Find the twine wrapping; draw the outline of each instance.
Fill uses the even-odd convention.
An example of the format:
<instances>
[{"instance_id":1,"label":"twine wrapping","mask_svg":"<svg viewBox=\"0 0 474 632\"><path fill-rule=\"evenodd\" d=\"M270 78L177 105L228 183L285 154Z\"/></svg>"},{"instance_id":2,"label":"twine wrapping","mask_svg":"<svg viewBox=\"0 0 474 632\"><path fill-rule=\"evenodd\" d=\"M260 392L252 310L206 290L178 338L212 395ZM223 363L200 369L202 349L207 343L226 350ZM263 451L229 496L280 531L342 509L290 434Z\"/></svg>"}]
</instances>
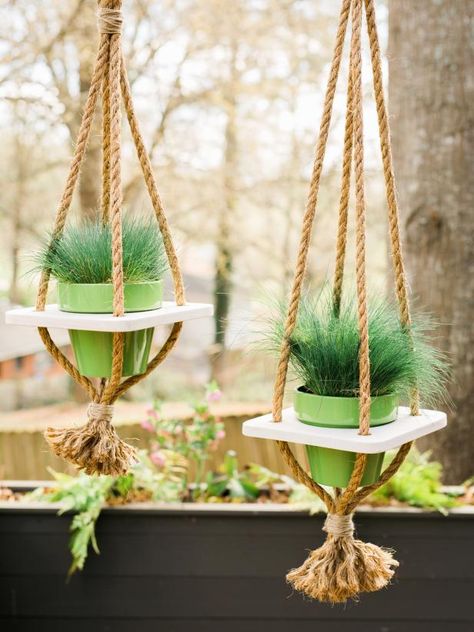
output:
<instances>
[{"instance_id":1,"label":"twine wrapping","mask_svg":"<svg viewBox=\"0 0 474 632\"><path fill-rule=\"evenodd\" d=\"M344 275L351 177L353 170L356 205L356 274L360 346L359 353L359 434L370 434L370 372L366 277L365 232L364 150L363 140L361 31L364 5L370 45L374 87L388 208L389 230L396 294L400 307L400 322L409 332L410 320L407 283L405 277L392 163L388 118L383 93L382 69L373 0L342 0L341 10L308 195L280 356L275 381L272 412L275 423L281 422L284 392L290 355L290 339L297 322L298 309L307 263L323 165L331 120L334 99L349 17L352 27L342 173L333 293L334 315L339 316ZM410 450L411 443L404 444L375 484L360 487L367 460L367 454L357 454L349 483L344 490L335 489L333 495L313 480L300 465L286 442L278 442L281 454L295 477L323 500L329 512L324 527L327 537L323 545L312 553L302 566L289 572L286 578L294 588L313 598L333 603L343 602L361 593L378 590L389 582L397 565L390 551L355 539L352 513L363 499L382 485L396 473ZM418 394L414 390L411 401L411 414L418 414Z\"/></svg>"},{"instance_id":2,"label":"twine wrapping","mask_svg":"<svg viewBox=\"0 0 474 632\"><path fill-rule=\"evenodd\" d=\"M102 7L97 11L97 21L98 29L101 34L120 34L122 30L123 20L121 9L113 9Z\"/></svg>"},{"instance_id":3,"label":"twine wrapping","mask_svg":"<svg viewBox=\"0 0 474 632\"><path fill-rule=\"evenodd\" d=\"M121 35L123 20L121 10L122 0L99 0L97 17L100 36L99 47L74 153L63 194L56 213L51 242L60 237L64 229L87 146L98 99L102 94L102 173L101 216L104 224L110 224L112 229L113 293L113 315L121 318L124 314L122 250L121 120L121 106L123 101L142 172L162 236L172 276L175 298L178 305L185 304L184 285L169 226L134 110L126 69L122 54ZM135 449L120 440L111 423L113 402L129 388L144 378L164 360L176 344L182 329L182 323L175 323L162 347L149 362L144 373L122 380L124 334L117 332L113 333L112 375L97 387L92 380L80 373L53 341L46 328L40 328L39 332L47 350L72 378L86 390L93 402L88 409L89 422L80 428L48 429L45 435L55 453L90 474L98 473L116 475L125 473L135 458ZM36 302L36 310L45 310L51 270L44 269L41 276Z\"/></svg>"},{"instance_id":4,"label":"twine wrapping","mask_svg":"<svg viewBox=\"0 0 474 632\"><path fill-rule=\"evenodd\" d=\"M354 531L354 525L352 517L352 514L345 515L341 515L328 513L323 529L326 533L335 537L349 537L353 535Z\"/></svg>"}]
</instances>

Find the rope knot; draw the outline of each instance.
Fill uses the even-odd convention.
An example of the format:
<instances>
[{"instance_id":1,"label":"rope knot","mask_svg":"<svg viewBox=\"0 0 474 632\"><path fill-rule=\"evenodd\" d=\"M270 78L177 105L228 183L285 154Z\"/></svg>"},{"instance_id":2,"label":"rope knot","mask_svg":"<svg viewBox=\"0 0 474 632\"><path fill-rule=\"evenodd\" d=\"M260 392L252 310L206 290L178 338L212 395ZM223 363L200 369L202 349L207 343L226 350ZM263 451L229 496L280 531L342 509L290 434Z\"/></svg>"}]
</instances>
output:
<instances>
[{"instance_id":1,"label":"rope knot","mask_svg":"<svg viewBox=\"0 0 474 632\"><path fill-rule=\"evenodd\" d=\"M113 405L102 403L91 402L88 407L87 412L88 417L91 422L96 421L103 421L107 423L110 423L112 419L114 407Z\"/></svg>"},{"instance_id":2,"label":"rope knot","mask_svg":"<svg viewBox=\"0 0 474 632\"><path fill-rule=\"evenodd\" d=\"M333 514L329 513L326 518L323 530L327 533L337 538L349 538L353 536L354 530L354 524L352 518L352 514L346 515Z\"/></svg>"},{"instance_id":3,"label":"rope knot","mask_svg":"<svg viewBox=\"0 0 474 632\"><path fill-rule=\"evenodd\" d=\"M102 7L97 12L98 31L103 34L120 34L122 30L123 18L121 10Z\"/></svg>"}]
</instances>

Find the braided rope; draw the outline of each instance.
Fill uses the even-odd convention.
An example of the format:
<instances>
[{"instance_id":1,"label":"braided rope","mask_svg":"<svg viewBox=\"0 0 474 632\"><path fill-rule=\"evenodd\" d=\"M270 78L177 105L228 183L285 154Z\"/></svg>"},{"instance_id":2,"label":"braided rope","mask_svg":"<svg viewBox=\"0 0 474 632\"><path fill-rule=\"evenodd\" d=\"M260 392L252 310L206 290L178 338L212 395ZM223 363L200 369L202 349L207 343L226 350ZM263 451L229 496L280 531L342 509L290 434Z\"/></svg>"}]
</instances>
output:
<instances>
[{"instance_id":1,"label":"braided rope","mask_svg":"<svg viewBox=\"0 0 474 632\"><path fill-rule=\"evenodd\" d=\"M110 81L109 74L107 71L104 75L102 89L102 181L101 204L101 215L104 226L109 222L110 210L110 179L111 159L110 152L111 148L110 143ZM111 63L110 62L109 48L107 51L107 64Z\"/></svg>"},{"instance_id":2,"label":"braided rope","mask_svg":"<svg viewBox=\"0 0 474 632\"><path fill-rule=\"evenodd\" d=\"M350 193L350 183L352 163L353 143L353 127L352 102L353 98L352 89L352 73L349 69L346 108L346 116L344 137L343 160L340 199L338 217L338 227L336 245L336 256L333 286L333 307L335 315L339 317L342 294L348 225L348 212ZM352 63L351 58L350 67Z\"/></svg>"},{"instance_id":3,"label":"braided rope","mask_svg":"<svg viewBox=\"0 0 474 632\"><path fill-rule=\"evenodd\" d=\"M373 484L362 487L355 493L350 501L345 505L344 509L346 513L350 513L367 497L387 482L397 472L407 456L414 442L412 442L401 445L392 461L382 473L377 481Z\"/></svg>"},{"instance_id":4,"label":"braided rope","mask_svg":"<svg viewBox=\"0 0 474 632\"><path fill-rule=\"evenodd\" d=\"M365 234L365 206L364 173L363 120L362 109L362 90L361 73L362 69L361 46L362 0L354 0L353 7L351 55L352 59L351 70L353 89L354 158L355 189L356 197L356 280L358 303L359 337L359 434L364 435L369 434L370 424L370 373L366 273Z\"/></svg>"},{"instance_id":5,"label":"braided rope","mask_svg":"<svg viewBox=\"0 0 474 632\"><path fill-rule=\"evenodd\" d=\"M391 251L397 296L400 307L400 315L401 321L409 330L411 323L407 284L404 266L399 224L400 225L398 205L396 194L388 117L383 88L383 79L380 48L377 30L374 4L373 0L365 0L365 5L373 75L374 90L379 128L379 133L388 208ZM419 416L419 394L416 388L411 395L410 407L412 415Z\"/></svg>"},{"instance_id":6,"label":"braided rope","mask_svg":"<svg viewBox=\"0 0 474 632\"><path fill-rule=\"evenodd\" d=\"M131 91L126 70L125 62L122 57L121 68L121 85L125 108L132 136L147 188L160 229L169 262L173 280L176 301L179 306L185 304L185 296L184 285L168 221L166 217L162 201L158 191L149 156L146 150L140 130L131 95Z\"/></svg>"},{"instance_id":7,"label":"braided rope","mask_svg":"<svg viewBox=\"0 0 474 632\"><path fill-rule=\"evenodd\" d=\"M299 303L306 266L314 219L316 210L321 176L332 114L333 104L341 61L346 31L350 10L351 0L343 0L339 21L333 55L316 149L307 202L303 222L295 273L285 328L285 334L280 353L280 357L275 380L272 410L274 422L281 422L284 392L290 354L290 344L289 340L296 324ZM311 479L299 464L287 443L278 441L280 452L296 478L308 486L329 507L333 507L333 500L326 490Z\"/></svg>"},{"instance_id":8,"label":"braided rope","mask_svg":"<svg viewBox=\"0 0 474 632\"><path fill-rule=\"evenodd\" d=\"M351 0L343 0L330 72L319 133L306 208L304 216L293 284L285 327L285 335L282 345L274 387L273 404L273 418L275 422L281 421L282 406L290 352L289 339L296 324L298 308L306 266L317 202L320 182L332 114L334 98L343 50L345 36L350 10Z\"/></svg>"},{"instance_id":9,"label":"braided rope","mask_svg":"<svg viewBox=\"0 0 474 632\"><path fill-rule=\"evenodd\" d=\"M62 196L57 210L51 238L56 239L63 231L82 163L88 143L93 117L104 74L107 66L108 50L107 35L102 35L88 95L86 101L73 157ZM50 276L50 270L42 270L36 301L36 307L37 311L43 311L45 307Z\"/></svg>"},{"instance_id":10,"label":"braided rope","mask_svg":"<svg viewBox=\"0 0 474 632\"><path fill-rule=\"evenodd\" d=\"M75 381L83 387L90 396L91 400L96 401L98 395L97 391L89 378L80 374L77 369L61 351L54 342L51 337L47 328L39 327L38 331L43 343L50 354L64 369L72 378Z\"/></svg>"}]
</instances>

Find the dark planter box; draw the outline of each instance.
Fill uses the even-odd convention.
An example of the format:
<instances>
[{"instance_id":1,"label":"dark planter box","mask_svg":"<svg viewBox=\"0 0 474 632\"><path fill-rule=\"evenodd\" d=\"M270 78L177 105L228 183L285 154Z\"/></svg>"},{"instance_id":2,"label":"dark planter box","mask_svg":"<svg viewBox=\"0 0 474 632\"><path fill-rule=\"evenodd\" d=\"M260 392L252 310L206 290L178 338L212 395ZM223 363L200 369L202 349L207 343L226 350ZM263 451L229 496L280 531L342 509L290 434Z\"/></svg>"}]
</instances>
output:
<instances>
[{"instance_id":1,"label":"dark planter box","mask_svg":"<svg viewBox=\"0 0 474 632\"><path fill-rule=\"evenodd\" d=\"M360 602L334 607L305 600L285 585L285 571L303 561L307 550L321 544L323 516L312 517L284 506L177 507L159 508L145 505L105 510L100 519L97 531L101 555L90 554L84 571L65 581L70 559L67 545L70 516L57 517L53 507L4 502L0 511L0 629L5 632L108 632L290 632L470 632L474 629L473 582L474 514L462 511L445 516L415 511L364 511L356 516L358 535L365 540L394 548L401 564L391 588L361 597Z\"/></svg>"}]
</instances>

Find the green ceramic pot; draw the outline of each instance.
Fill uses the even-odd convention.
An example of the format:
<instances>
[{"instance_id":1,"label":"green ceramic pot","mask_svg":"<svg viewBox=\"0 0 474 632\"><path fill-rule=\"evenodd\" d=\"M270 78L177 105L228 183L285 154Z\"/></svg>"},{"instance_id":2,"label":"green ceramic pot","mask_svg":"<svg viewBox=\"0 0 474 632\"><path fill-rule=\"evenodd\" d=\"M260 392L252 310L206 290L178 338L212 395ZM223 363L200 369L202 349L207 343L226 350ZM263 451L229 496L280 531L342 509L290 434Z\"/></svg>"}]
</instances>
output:
<instances>
[{"instance_id":1,"label":"green ceramic pot","mask_svg":"<svg viewBox=\"0 0 474 632\"><path fill-rule=\"evenodd\" d=\"M321 427L346 428L358 428L359 422L359 398L321 396L315 395L300 387L294 393L294 407L297 418L304 423ZM312 476L315 481L323 485L337 487L346 487L350 479L357 453L315 446L306 446L308 458ZM372 427L389 423L396 420L399 397L395 394L371 397L370 422ZM380 475L385 453L368 454L366 465L361 484L366 485L376 482Z\"/></svg>"},{"instance_id":2,"label":"green ceramic pot","mask_svg":"<svg viewBox=\"0 0 474 632\"><path fill-rule=\"evenodd\" d=\"M68 330L78 369L82 375L90 377L111 377L112 359L113 336L112 332ZM113 284L80 284L58 283L58 298L59 308L63 311L79 313L113 313ZM146 369L153 336L154 328L124 333L124 351L122 375L126 377L143 373ZM153 282L129 283L124 284L124 302L125 312L146 311L162 307L162 280Z\"/></svg>"}]
</instances>

